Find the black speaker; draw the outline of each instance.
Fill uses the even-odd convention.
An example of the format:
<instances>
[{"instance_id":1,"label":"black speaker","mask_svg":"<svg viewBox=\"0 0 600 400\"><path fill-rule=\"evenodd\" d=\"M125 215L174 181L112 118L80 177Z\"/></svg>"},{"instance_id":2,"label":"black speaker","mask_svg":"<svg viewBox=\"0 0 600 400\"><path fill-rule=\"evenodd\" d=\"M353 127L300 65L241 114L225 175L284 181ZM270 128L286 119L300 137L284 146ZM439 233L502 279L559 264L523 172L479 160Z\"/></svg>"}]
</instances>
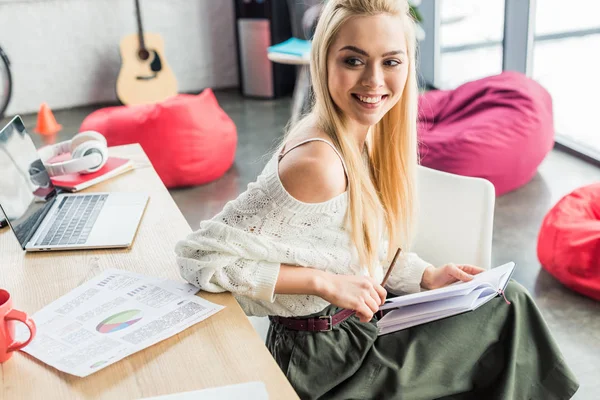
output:
<instances>
[{"instance_id":1,"label":"black speaker","mask_svg":"<svg viewBox=\"0 0 600 400\"><path fill-rule=\"evenodd\" d=\"M289 94L293 91L296 73L295 66L270 62L267 56L267 48L272 45L280 43L290 38L292 34L288 4L286 0L235 0L236 31L240 90L244 96L270 99Z\"/></svg>"}]
</instances>

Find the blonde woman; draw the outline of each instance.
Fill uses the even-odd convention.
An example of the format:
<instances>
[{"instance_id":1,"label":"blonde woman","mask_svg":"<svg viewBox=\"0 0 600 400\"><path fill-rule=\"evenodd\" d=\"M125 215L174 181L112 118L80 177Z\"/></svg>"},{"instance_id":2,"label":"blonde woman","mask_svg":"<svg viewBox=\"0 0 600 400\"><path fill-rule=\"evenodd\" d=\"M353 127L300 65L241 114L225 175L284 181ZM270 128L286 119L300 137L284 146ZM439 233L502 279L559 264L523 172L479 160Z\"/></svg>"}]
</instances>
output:
<instances>
[{"instance_id":1,"label":"blonde woman","mask_svg":"<svg viewBox=\"0 0 600 400\"><path fill-rule=\"evenodd\" d=\"M238 198L228 203L221 212L176 246L177 258L182 277L204 290L213 292L232 291L247 315L270 316L271 326L267 341L268 348L301 398L372 399L402 398L407 399L569 399L579 386L565 363L533 301L523 287L512 281L506 291L510 306L498 297L476 311L378 337L376 326L378 309L389 292L400 294L441 287L481 272L480 267L451 264L435 267L408 251L412 234L415 194L417 96L414 25L406 0L329 0L325 5L313 39L311 65L315 101L312 111L292 128L259 177ZM398 246L404 249L385 288L380 285L389 261Z\"/></svg>"}]
</instances>

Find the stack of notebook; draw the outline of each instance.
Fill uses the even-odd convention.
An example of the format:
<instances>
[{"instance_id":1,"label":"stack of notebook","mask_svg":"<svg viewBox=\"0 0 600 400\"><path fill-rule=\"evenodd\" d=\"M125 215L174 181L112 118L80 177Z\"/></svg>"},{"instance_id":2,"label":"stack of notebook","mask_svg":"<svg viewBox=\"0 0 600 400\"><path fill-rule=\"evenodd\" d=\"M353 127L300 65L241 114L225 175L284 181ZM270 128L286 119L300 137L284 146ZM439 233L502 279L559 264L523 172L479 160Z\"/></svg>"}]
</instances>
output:
<instances>
[{"instance_id":1,"label":"stack of notebook","mask_svg":"<svg viewBox=\"0 0 600 400\"><path fill-rule=\"evenodd\" d=\"M500 295L504 296L504 291L513 273L515 266L513 261L503 265L475 275L474 279L468 282L460 282L438 289L396 297L388 300L381 306L380 310L388 310L384 317L378 321L379 335L385 334L470 311L475 310L492 299Z\"/></svg>"}]
</instances>

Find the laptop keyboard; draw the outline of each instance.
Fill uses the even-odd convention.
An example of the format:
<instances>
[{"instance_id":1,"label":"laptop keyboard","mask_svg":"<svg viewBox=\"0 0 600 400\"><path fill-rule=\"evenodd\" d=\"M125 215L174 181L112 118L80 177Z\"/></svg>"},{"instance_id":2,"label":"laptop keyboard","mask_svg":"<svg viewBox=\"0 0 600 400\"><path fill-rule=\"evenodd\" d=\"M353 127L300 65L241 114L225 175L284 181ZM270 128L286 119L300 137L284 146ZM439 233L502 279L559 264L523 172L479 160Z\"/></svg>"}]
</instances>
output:
<instances>
[{"instance_id":1,"label":"laptop keyboard","mask_svg":"<svg viewBox=\"0 0 600 400\"><path fill-rule=\"evenodd\" d=\"M104 194L101 195L70 196L63 198L58 211L53 217L52 220L45 229L45 234L41 235L35 246L48 246L85 244L95 222L105 202L108 195Z\"/></svg>"}]
</instances>

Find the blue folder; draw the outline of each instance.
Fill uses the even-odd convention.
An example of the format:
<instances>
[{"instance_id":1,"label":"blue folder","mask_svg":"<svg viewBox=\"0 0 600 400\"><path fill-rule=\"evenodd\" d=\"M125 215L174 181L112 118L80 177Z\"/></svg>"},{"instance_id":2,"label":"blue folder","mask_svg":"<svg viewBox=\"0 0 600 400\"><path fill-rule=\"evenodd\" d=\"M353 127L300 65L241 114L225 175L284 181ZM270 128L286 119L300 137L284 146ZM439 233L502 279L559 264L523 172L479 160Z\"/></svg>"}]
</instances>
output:
<instances>
[{"instance_id":1,"label":"blue folder","mask_svg":"<svg viewBox=\"0 0 600 400\"><path fill-rule=\"evenodd\" d=\"M311 41L300 39L293 37L283 42L269 47L268 47L267 51L270 53L279 53L292 55L300 57L305 57L309 56L311 48Z\"/></svg>"}]
</instances>

